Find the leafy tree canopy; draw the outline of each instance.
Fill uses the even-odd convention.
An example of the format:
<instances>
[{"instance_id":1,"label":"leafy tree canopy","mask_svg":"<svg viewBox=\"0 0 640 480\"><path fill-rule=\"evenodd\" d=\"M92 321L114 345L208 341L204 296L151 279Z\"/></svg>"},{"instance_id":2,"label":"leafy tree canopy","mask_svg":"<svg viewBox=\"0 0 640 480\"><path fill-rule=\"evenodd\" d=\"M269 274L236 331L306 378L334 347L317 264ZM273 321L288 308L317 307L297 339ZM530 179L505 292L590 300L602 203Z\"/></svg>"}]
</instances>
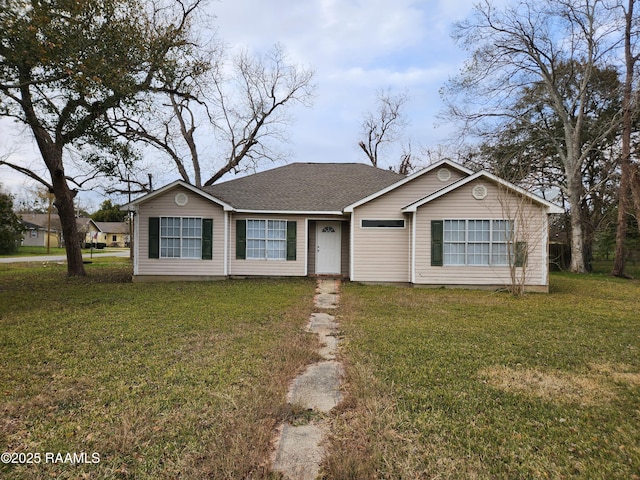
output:
<instances>
[{"instance_id":1,"label":"leafy tree canopy","mask_svg":"<svg viewBox=\"0 0 640 480\"><path fill-rule=\"evenodd\" d=\"M108 200L103 201L100 207L96 212L91 215L91 217L94 221L105 222L121 222L126 219L127 213L120 210L120 206L116 204L112 204L111 200L107 199Z\"/></svg>"},{"instance_id":2,"label":"leafy tree canopy","mask_svg":"<svg viewBox=\"0 0 640 480\"><path fill-rule=\"evenodd\" d=\"M24 227L18 217L13 210L13 200L10 195L0 192L0 254L10 254L15 252L20 244Z\"/></svg>"}]
</instances>

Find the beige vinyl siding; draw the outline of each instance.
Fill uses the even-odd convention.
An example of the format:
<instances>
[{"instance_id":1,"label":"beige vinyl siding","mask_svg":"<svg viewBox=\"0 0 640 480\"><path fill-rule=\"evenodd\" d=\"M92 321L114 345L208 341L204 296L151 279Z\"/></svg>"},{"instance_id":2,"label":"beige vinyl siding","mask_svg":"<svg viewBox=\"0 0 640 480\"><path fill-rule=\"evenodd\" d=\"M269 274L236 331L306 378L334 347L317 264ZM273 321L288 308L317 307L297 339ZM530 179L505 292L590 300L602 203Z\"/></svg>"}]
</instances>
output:
<instances>
[{"instance_id":1,"label":"beige vinyl siding","mask_svg":"<svg viewBox=\"0 0 640 480\"><path fill-rule=\"evenodd\" d=\"M476 266L472 265L456 266L431 266L431 220L510 219L515 221L516 241L527 241L528 255L525 280L527 285L547 285L547 245L548 241L546 212L538 206L519 201L517 197L499 190L493 183L479 180L464 186L419 208L416 214L415 284L450 285L506 285L511 283L509 266ZM484 185L489 192L484 200L476 200L472 195L472 188L479 184ZM522 270L517 268L519 275Z\"/></svg>"},{"instance_id":2,"label":"beige vinyl siding","mask_svg":"<svg viewBox=\"0 0 640 480\"><path fill-rule=\"evenodd\" d=\"M355 281L386 282L407 282L411 281L410 262L411 252L410 248L411 216L400 213L402 208L460 179L464 175L450 168L451 178L444 182L437 179L437 170L429 172L377 198L354 209L352 218L353 226L353 270L350 278ZM362 228L362 219L389 220L405 220L405 228Z\"/></svg>"},{"instance_id":3,"label":"beige vinyl siding","mask_svg":"<svg viewBox=\"0 0 640 480\"><path fill-rule=\"evenodd\" d=\"M141 204L136 218L139 242L135 249L138 253L135 265L134 275L199 276L224 276L224 241L225 215L222 207L182 187L176 187L155 198ZM167 258L149 259L148 254L148 230L150 217L190 217L213 218L213 229L212 260ZM188 196L188 203L182 207L175 204L175 197L180 191Z\"/></svg>"},{"instance_id":4,"label":"beige vinyl siding","mask_svg":"<svg viewBox=\"0 0 640 480\"><path fill-rule=\"evenodd\" d=\"M306 239L307 235L306 230L305 216L269 214L235 214L230 216L229 227L230 231L229 242L229 275L236 276L306 276ZM278 260L236 259L236 220L247 220L245 219L262 220L275 220L296 221L296 261Z\"/></svg>"}]
</instances>

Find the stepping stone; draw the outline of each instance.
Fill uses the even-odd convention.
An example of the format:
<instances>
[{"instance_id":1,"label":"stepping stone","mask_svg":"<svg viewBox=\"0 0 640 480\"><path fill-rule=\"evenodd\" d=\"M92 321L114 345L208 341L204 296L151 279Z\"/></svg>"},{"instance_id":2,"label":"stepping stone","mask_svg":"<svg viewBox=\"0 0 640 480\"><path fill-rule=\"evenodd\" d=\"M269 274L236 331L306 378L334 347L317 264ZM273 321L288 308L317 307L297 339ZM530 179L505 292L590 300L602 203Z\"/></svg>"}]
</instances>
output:
<instances>
[{"instance_id":1,"label":"stepping stone","mask_svg":"<svg viewBox=\"0 0 640 480\"><path fill-rule=\"evenodd\" d=\"M325 345L320 349L319 354L326 360L335 360L336 356L338 341L337 337L331 335L321 336L321 342Z\"/></svg>"},{"instance_id":2,"label":"stepping stone","mask_svg":"<svg viewBox=\"0 0 640 480\"><path fill-rule=\"evenodd\" d=\"M327 413L337 405L342 399L342 394L339 389L342 372L341 365L335 361L327 361L315 364L309 366L306 371L295 379L289 393L288 403L299 405L304 408L315 410L323 413Z\"/></svg>"},{"instance_id":3,"label":"stepping stone","mask_svg":"<svg viewBox=\"0 0 640 480\"><path fill-rule=\"evenodd\" d=\"M315 300L315 304L317 308L332 309L336 308L337 300L337 295L335 294L321 293L316 296Z\"/></svg>"},{"instance_id":4,"label":"stepping stone","mask_svg":"<svg viewBox=\"0 0 640 480\"><path fill-rule=\"evenodd\" d=\"M325 294L337 294L337 284L336 280L331 280L319 280L317 286L317 292Z\"/></svg>"},{"instance_id":5,"label":"stepping stone","mask_svg":"<svg viewBox=\"0 0 640 480\"><path fill-rule=\"evenodd\" d=\"M323 449L320 444L324 433L320 426L312 424L297 426L285 424L280 439L273 464L272 469L283 474L284 478L295 480L316 480L323 454Z\"/></svg>"},{"instance_id":6,"label":"stepping stone","mask_svg":"<svg viewBox=\"0 0 640 480\"><path fill-rule=\"evenodd\" d=\"M325 334L331 332L335 332L337 329L337 325L335 321L335 317L326 313L312 313L310 319L308 329L311 333Z\"/></svg>"}]
</instances>

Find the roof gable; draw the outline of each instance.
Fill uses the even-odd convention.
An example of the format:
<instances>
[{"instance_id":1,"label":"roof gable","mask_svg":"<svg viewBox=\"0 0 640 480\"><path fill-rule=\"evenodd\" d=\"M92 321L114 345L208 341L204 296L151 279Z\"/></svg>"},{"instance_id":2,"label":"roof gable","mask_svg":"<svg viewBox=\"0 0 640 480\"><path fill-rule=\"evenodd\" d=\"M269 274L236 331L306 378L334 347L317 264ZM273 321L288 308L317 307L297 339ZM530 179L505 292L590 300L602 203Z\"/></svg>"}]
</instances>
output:
<instances>
[{"instance_id":1,"label":"roof gable","mask_svg":"<svg viewBox=\"0 0 640 480\"><path fill-rule=\"evenodd\" d=\"M151 200L168 192L180 186L181 186L202 197L221 206L226 211L234 210L231 206L207 192L181 180L177 180L159 189L149 193L131 202L120 207L122 211L130 210L134 207Z\"/></svg>"},{"instance_id":2,"label":"roof gable","mask_svg":"<svg viewBox=\"0 0 640 480\"><path fill-rule=\"evenodd\" d=\"M449 167L467 176L473 174L473 171L465 167L450 160L445 159L428 166L421 170L409 176L405 177L381 190L377 191L366 197L359 199L345 208L345 212L353 212L353 209L358 207L392 191L411 181L439 168L445 167Z\"/></svg>"},{"instance_id":3,"label":"roof gable","mask_svg":"<svg viewBox=\"0 0 640 480\"><path fill-rule=\"evenodd\" d=\"M548 201L494 175L485 171L479 171L474 174L462 179L412 203L406 206L401 210L404 212L416 212L418 208L459 188L479 178L484 178L502 186L513 192L524 196L547 209L549 213L559 214L565 212L562 208Z\"/></svg>"}]
</instances>

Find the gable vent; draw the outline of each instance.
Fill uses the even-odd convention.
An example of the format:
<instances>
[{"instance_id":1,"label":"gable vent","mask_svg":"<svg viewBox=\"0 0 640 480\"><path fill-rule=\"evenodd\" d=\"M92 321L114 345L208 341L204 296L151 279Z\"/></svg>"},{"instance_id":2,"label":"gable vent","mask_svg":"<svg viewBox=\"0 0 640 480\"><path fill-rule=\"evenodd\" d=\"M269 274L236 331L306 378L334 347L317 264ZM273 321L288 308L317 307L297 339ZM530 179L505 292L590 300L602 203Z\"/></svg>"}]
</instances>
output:
<instances>
[{"instance_id":1,"label":"gable vent","mask_svg":"<svg viewBox=\"0 0 640 480\"><path fill-rule=\"evenodd\" d=\"M473 189L472 191L472 195L475 199L480 200L484 199L487 196L488 192L487 188L483 185L476 185Z\"/></svg>"},{"instance_id":2,"label":"gable vent","mask_svg":"<svg viewBox=\"0 0 640 480\"><path fill-rule=\"evenodd\" d=\"M449 180L451 177L451 173L449 169L445 168L440 168L437 172L437 177L440 181L444 182Z\"/></svg>"}]
</instances>

